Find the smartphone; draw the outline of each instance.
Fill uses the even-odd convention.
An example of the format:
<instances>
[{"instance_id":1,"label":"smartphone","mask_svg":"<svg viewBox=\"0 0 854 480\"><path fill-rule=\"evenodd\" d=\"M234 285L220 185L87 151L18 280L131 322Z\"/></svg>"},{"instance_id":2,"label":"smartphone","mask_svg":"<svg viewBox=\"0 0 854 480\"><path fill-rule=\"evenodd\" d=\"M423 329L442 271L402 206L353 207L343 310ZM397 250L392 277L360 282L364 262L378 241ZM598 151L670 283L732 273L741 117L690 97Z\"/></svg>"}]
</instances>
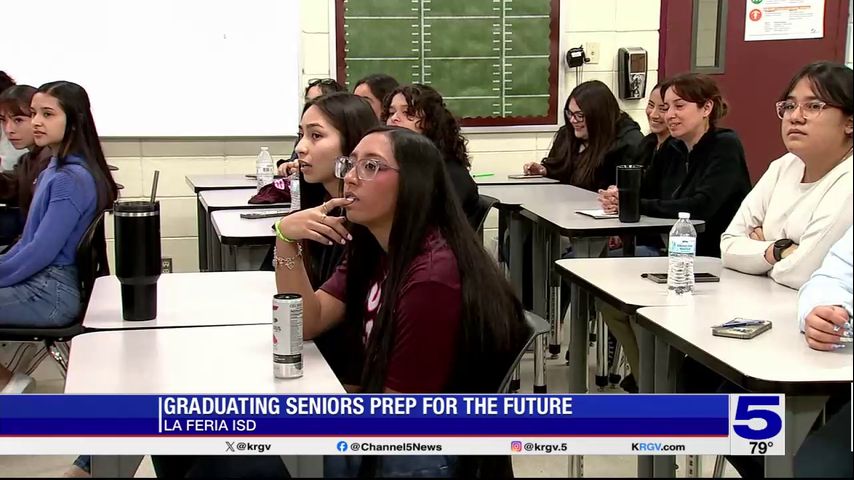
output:
<instances>
[{"instance_id":1,"label":"smartphone","mask_svg":"<svg viewBox=\"0 0 854 480\"><path fill-rule=\"evenodd\" d=\"M695 283L700 283L719 282L721 278L709 273L695 273L694 275ZM665 273L645 273L640 276L658 284L666 284L668 275Z\"/></svg>"},{"instance_id":2,"label":"smartphone","mask_svg":"<svg viewBox=\"0 0 854 480\"><path fill-rule=\"evenodd\" d=\"M286 215L291 211L288 210L265 210L261 211L257 211L244 213L240 213L240 217L246 219L258 219L278 217L282 217Z\"/></svg>"},{"instance_id":3,"label":"smartphone","mask_svg":"<svg viewBox=\"0 0 854 480\"><path fill-rule=\"evenodd\" d=\"M528 179L539 178L543 178L543 175L533 174L511 174L507 176L510 179Z\"/></svg>"},{"instance_id":4,"label":"smartphone","mask_svg":"<svg viewBox=\"0 0 854 480\"><path fill-rule=\"evenodd\" d=\"M742 339L751 339L771 329L772 323L766 320L748 320L737 318L723 324L712 327L712 332L714 336Z\"/></svg>"}]
</instances>

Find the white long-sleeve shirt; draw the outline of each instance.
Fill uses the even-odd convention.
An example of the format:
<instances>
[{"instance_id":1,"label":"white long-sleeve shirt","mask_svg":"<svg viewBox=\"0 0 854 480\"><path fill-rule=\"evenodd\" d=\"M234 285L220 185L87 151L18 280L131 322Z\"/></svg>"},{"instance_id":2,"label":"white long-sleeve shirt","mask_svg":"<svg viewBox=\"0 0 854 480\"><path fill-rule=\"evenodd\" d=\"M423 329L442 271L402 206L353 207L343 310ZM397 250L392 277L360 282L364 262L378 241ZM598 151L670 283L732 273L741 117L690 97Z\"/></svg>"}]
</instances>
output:
<instances>
[{"instance_id":1,"label":"white long-sleeve shirt","mask_svg":"<svg viewBox=\"0 0 854 480\"><path fill-rule=\"evenodd\" d=\"M844 235L854 219L852 176L852 156L850 155L815 183L802 183L805 165L796 155L789 153L773 162L744 201L721 239L722 262L725 267L749 274L767 274L778 283L796 289L800 288L818 267L833 244ZM765 260L765 251L778 239L792 239L798 246L795 252L773 265ZM765 241L749 239L750 232L757 227L762 227Z\"/></svg>"},{"instance_id":2,"label":"white long-sleeve shirt","mask_svg":"<svg viewBox=\"0 0 854 480\"><path fill-rule=\"evenodd\" d=\"M852 231L850 227L844 237L834 244L821 266L803 286L799 291L798 314L801 332L804 331L805 318L816 306L841 306L847 310L850 319L854 313L854 307L852 303L854 268L854 247L852 247Z\"/></svg>"}]
</instances>

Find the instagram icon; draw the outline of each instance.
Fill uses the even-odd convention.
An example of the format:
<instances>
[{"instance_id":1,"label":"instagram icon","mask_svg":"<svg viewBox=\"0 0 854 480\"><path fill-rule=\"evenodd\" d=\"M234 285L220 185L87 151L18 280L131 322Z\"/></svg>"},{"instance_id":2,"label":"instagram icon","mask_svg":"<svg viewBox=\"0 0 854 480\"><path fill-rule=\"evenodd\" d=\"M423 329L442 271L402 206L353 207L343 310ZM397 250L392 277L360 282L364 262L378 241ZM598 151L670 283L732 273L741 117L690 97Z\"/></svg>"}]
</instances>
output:
<instances>
[{"instance_id":1,"label":"instagram icon","mask_svg":"<svg viewBox=\"0 0 854 480\"><path fill-rule=\"evenodd\" d=\"M514 452L521 452L522 450L522 442L520 441L512 441L511 444L511 451Z\"/></svg>"}]
</instances>

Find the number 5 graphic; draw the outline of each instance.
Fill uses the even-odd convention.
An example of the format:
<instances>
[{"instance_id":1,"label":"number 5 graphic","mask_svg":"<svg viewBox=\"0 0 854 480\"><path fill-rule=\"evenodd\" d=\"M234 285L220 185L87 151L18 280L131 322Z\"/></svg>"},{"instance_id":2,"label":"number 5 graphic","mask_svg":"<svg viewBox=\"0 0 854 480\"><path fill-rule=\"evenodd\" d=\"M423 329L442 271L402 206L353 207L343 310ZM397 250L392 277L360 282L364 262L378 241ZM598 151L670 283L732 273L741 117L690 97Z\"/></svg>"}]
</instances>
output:
<instances>
[{"instance_id":1,"label":"number 5 graphic","mask_svg":"<svg viewBox=\"0 0 854 480\"><path fill-rule=\"evenodd\" d=\"M736 434L744 439L753 440L763 440L772 438L779 434L782 428L782 420L779 414L771 410L761 408L767 406L780 406L779 397L767 396L739 396L734 421L740 423L733 425L733 429ZM763 428L757 429L751 428L748 422L754 419L762 419L765 423Z\"/></svg>"}]
</instances>

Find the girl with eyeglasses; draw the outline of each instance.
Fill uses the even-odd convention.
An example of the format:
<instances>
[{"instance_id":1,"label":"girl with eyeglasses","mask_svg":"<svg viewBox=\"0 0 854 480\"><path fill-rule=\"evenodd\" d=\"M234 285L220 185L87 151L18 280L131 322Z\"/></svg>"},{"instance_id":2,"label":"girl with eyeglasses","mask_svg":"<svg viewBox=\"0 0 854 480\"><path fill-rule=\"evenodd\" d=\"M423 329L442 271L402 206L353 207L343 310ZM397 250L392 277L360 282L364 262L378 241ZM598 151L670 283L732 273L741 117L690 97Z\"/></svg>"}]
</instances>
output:
<instances>
[{"instance_id":1,"label":"girl with eyeglasses","mask_svg":"<svg viewBox=\"0 0 854 480\"><path fill-rule=\"evenodd\" d=\"M363 367L359 384L346 387L351 392L378 393L495 393L526 338L522 307L510 287L467 224L450 185L441 153L428 138L401 128L379 127L365 136L350 156L338 159L335 173L344 178L344 195L314 209L286 216L277 223L276 279L278 292L298 293L303 297L304 337L309 340L338 324L358 326L365 356L353 359ZM324 471L328 476L415 476L451 476L459 465L457 458L437 456L417 457L376 457L362 463L361 457L326 457ZM331 278L318 289L312 286L302 262L301 242L308 239L347 246L345 258ZM343 207L347 217L334 217L329 214L336 207ZM319 228L305 220L318 217Z\"/></svg>"},{"instance_id":2,"label":"girl with eyeglasses","mask_svg":"<svg viewBox=\"0 0 854 480\"><path fill-rule=\"evenodd\" d=\"M769 276L777 282L792 288L800 288L819 266L830 248L852 224L852 136L854 108L854 75L850 67L830 62L817 62L804 67L793 78L775 106L777 115L781 120L781 135L788 152L773 162L744 201L720 240L724 266L746 273Z\"/></svg>"},{"instance_id":3,"label":"girl with eyeglasses","mask_svg":"<svg viewBox=\"0 0 854 480\"><path fill-rule=\"evenodd\" d=\"M539 163L526 163L523 168L524 173L542 175L556 179L563 183L593 191L606 188L616 182L616 166L630 162L634 157L636 148L643 138L639 125L620 109L616 99L611 91L602 81L594 80L581 83L573 89L566 102L564 110L565 125L560 128L555 136L548 156Z\"/></svg>"}]
</instances>

